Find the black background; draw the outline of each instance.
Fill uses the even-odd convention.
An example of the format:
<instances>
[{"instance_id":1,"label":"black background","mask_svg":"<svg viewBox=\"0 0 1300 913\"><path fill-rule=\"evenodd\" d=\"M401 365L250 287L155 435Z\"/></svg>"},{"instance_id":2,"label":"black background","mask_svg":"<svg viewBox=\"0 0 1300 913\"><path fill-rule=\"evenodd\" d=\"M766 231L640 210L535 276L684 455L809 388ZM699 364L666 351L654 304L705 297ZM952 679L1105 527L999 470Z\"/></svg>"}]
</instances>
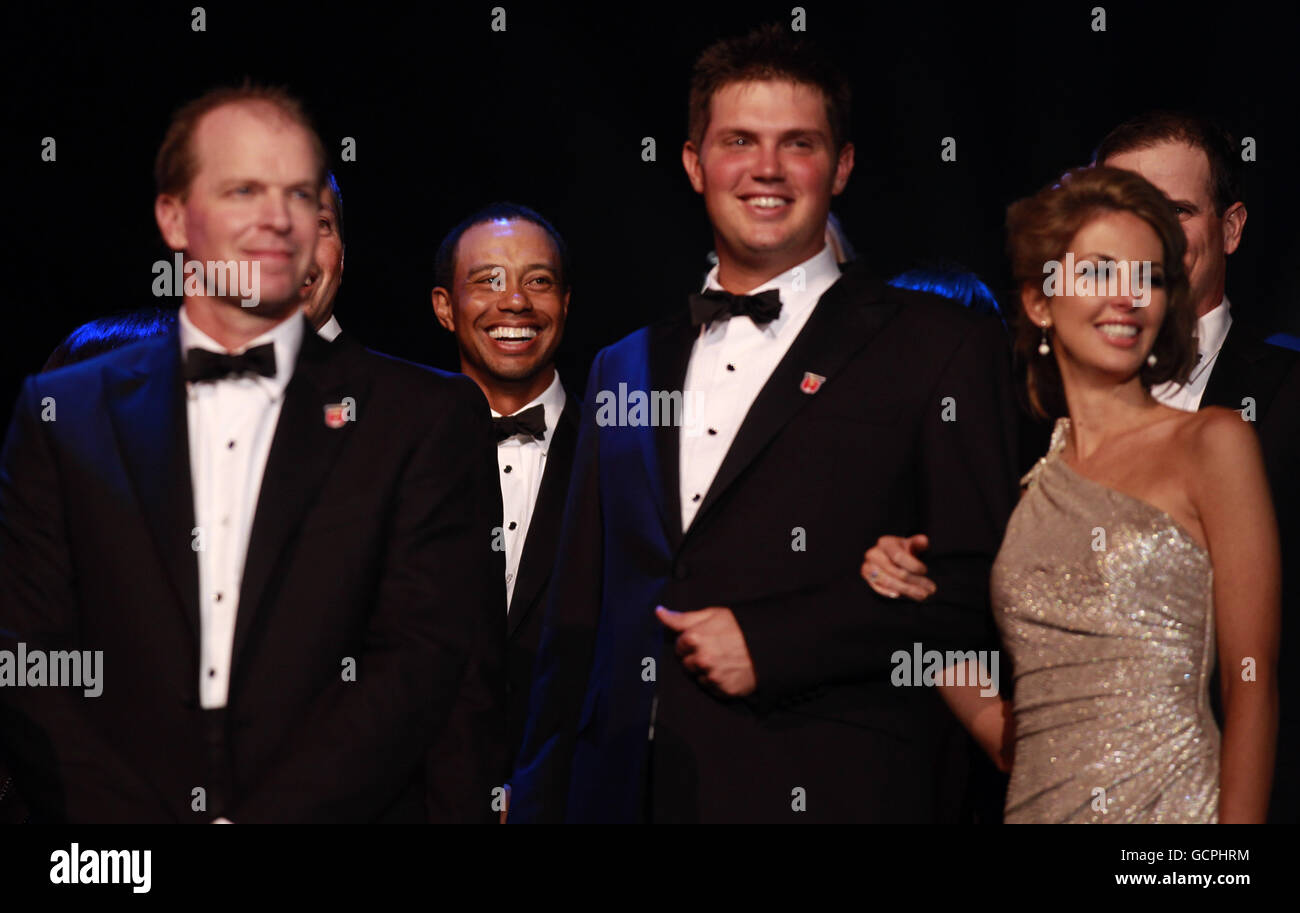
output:
<instances>
[{"instance_id":1,"label":"black background","mask_svg":"<svg viewBox=\"0 0 1300 913\"><path fill-rule=\"evenodd\" d=\"M114 4L82 9L53 3L5 13L5 324L0 361L0 418L6 419L21 377L38 369L61 338L88 318L154 304L151 264L168 256L153 221L152 163L171 111L210 87L252 79L290 87L313 112L344 191L347 247L345 276L336 312L345 330L372 348L452 370L457 368L454 344L435 322L429 302L433 254L443 233L472 210L498 198L531 205L553 220L573 249L575 286L560 370L570 388L582 385L593 352L681 303L702 276L712 241L703 209L680 168L690 62L708 43L768 21L790 23L792 4L506 4L507 31L491 31L492 2L420 9L207 3L207 32L194 33L189 2L155 7ZM1292 273L1300 252L1294 220L1299 207L1296 50L1300 13L1265 6L1105 3L1107 31L1091 31L1093 3L905 5L807 3L807 32L847 67L855 90L856 170L835 209L859 253L885 275L938 258L976 269L1004 298L1003 222L1006 205L1087 159L1108 128L1148 107L1191 107L1256 140L1258 160L1244 167L1249 219L1242 248L1231 258L1227 288L1235 310L1273 329L1300 334L1300 303ZM343 136L356 138L357 162L338 161ZM957 162L939 159L944 136L957 140ZM41 141L57 140L57 162L41 162ZM642 161L642 137L656 139L657 161Z\"/></svg>"}]
</instances>

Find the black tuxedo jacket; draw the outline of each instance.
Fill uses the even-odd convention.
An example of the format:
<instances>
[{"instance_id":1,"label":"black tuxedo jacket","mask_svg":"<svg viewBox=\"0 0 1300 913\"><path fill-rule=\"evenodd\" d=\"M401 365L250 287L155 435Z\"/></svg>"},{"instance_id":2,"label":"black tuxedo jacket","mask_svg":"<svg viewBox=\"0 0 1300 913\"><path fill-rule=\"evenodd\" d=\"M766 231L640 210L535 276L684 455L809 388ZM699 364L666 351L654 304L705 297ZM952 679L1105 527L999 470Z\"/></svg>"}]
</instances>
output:
<instances>
[{"instance_id":1,"label":"black tuxedo jacket","mask_svg":"<svg viewBox=\"0 0 1300 913\"><path fill-rule=\"evenodd\" d=\"M540 639L546 598L552 573L573 460L579 417L579 407L571 396L567 399L557 426L547 432L551 435L541 484L529 525L507 618L507 723L508 744L512 763L521 743L528 712L534 662Z\"/></svg>"},{"instance_id":2,"label":"black tuxedo jacket","mask_svg":"<svg viewBox=\"0 0 1300 913\"><path fill-rule=\"evenodd\" d=\"M593 362L535 679L529 725L513 780L511 821L753 821L930 821L959 819L966 809L972 744L932 688L891 686L895 651L996 648L988 601L988 572L1016 497L1014 422L1007 349L999 324L925 293L889 288L854 268L828 290L752 405L689 530L681 530L677 426L615 424L598 407L620 391L681 391L695 334L685 310L602 351ZM741 627L757 674L758 690L746 700L720 699L699 688L674 655L674 640L652 613L659 603L677 610L729 606ZM908 605L876 596L859 575L863 553L881 534L927 532L933 544L925 559L939 592L923 605ZM826 378L815 394L800 390L807 373Z\"/></svg>"},{"instance_id":3,"label":"black tuxedo jacket","mask_svg":"<svg viewBox=\"0 0 1300 913\"><path fill-rule=\"evenodd\" d=\"M80 688L0 688L5 716L0 734L27 803L38 819L88 821L317 821L424 820L426 752L442 738L457 701L498 702L504 682L466 677L470 655L500 656L504 650L503 558L489 546L502 512L486 401L472 381L368 352L358 346L331 346L307 327L264 471L241 586L227 707L220 713L198 707L199 600L185 394L177 331L25 382L0 459L0 648L102 650L102 695L85 698ZM475 783L439 781L432 791L469 795L475 809L491 802ZM336 429L325 425L324 406L353 400L354 418ZM496 769L505 756L480 758L453 771ZM483 737L464 749L476 752L505 740ZM343 680L348 661L355 662L355 680Z\"/></svg>"},{"instance_id":4,"label":"black tuxedo jacket","mask_svg":"<svg viewBox=\"0 0 1300 913\"><path fill-rule=\"evenodd\" d=\"M1300 656L1300 352L1267 343L1262 333L1250 326L1234 320L1212 370L1200 406L1216 405L1240 411L1253 401L1257 429L1265 461L1278 524L1283 569L1282 628L1279 671L1280 725L1270 822L1300 823L1300 675L1292 670L1294 657ZM1216 710L1219 704L1218 688L1211 689Z\"/></svg>"}]
</instances>

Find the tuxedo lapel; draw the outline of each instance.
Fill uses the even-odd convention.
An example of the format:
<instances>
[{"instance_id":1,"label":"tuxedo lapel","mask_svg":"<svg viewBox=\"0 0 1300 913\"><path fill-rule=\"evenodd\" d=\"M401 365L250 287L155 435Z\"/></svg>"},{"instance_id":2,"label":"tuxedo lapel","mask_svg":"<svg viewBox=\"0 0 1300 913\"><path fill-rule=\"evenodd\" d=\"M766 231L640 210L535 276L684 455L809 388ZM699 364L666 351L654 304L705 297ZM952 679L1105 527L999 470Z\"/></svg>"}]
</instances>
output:
<instances>
[{"instance_id":1,"label":"tuxedo lapel","mask_svg":"<svg viewBox=\"0 0 1300 913\"><path fill-rule=\"evenodd\" d=\"M165 336L142 346L140 357L129 363L104 368L106 402L124 464L169 579L196 641L199 635L198 568L193 536L195 524L188 442L185 386L181 377L178 329L174 325Z\"/></svg>"},{"instance_id":2,"label":"tuxedo lapel","mask_svg":"<svg viewBox=\"0 0 1300 913\"><path fill-rule=\"evenodd\" d=\"M652 485L657 486L654 499L673 549L682 541L679 460L680 427L673 421L642 427L642 445ZM689 360L698 329L692 326L687 309L682 308L676 316L651 328L648 341L648 375L646 389L647 396L652 398L652 391L677 392L682 395L684 416L684 387ZM598 391L589 391L590 396Z\"/></svg>"},{"instance_id":3,"label":"tuxedo lapel","mask_svg":"<svg viewBox=\"0 0 1300 913\"><path fill-rule=\"evenodd\" d=\"M571 397L566 397L565 405L556 428L552 430L546 457L544 473L530 521L507 619L508 637L513 635L526 615L531 611L538 595L549 580L555 557L575 448L578 419L578 409Z\"/></svg>"},{"instance_id":4,"label":"tuxedo lapel","mask_svg":"<svg viewBox=\"0 0 1300 913\"><path fill-rule=\"evenodd\" d=\"M232 652L232 676L257 615L274 595L274 575L308 508L316 502L342 446L366 408L367 379L359 372L347 372L346 365L351 361L344 347L335 347L318 336L307 325L292 379L288 384L263 475L246 556ZM332 428L325 420L325 406L347 402L347 398L353 399L354 419Z\"/></svg>"},{"instance_id":5,"label":"tuxedo lapel","mask_svg":"<svg viewBox=\"0 0 1300 913\"><path fill-rule=\"evenodd\" d=\"M822 296L807 322L758 395L743 421L701 504L691 529L699 528L700 519L771 440L815 394L806 393L800 388L806 374L820 375L823 384L833 384L835 376L857 351L867 344L899 306L878 300L880 284L860 281L847 274Z\"/></svg>"},{"instance_id":6,"label":"tuxedo lapel","mask_svg":"<svg viewBox=\"0 0 1300 913\"><path fill-rule=\"evenodd\" d=\"M1208 378L1199 407L1218 406L1236 410L1242 410L1241 401L1252 361L1244 344L1244 334L1239 326L1232 326L1229 330Z\"/></svg>"},{"instance_id":7,"label":"tuxedo lapel","mask_svg":"<svg viewBox=\"0 0 1300 913\"><path fill-rule=\"evenodd\" d=\"M1264 333L1253 326L1235 321L1230 328L1202 395L1201 406L1217 405L1237 411L1244 409L1243 400L1253 401L1256 421L1261 421L1269 412L1276 394L1297 362L1295 354L1289 349L1269 343Z\"/></svg>"}]
</instances>

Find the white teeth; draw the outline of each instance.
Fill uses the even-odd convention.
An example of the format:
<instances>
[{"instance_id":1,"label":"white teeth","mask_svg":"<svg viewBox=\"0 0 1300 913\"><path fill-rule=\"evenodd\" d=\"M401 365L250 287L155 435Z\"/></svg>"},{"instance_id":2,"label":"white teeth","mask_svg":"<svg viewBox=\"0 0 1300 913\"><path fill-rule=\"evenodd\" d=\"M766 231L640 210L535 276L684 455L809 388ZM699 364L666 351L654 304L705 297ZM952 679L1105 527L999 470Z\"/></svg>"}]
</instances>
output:
<instances>
[{"instance_id":1,"label":"white teeth","mask_svg":"<svg viewBox=\"0 0 1300 913\"><path fill-rule=\"evenodd\" d=\"M489 336L494 339L530 339L536 337L538 332L535 327L512 327L500 326L489 329Z\"/></svg>"},{"instance_id":2,"label":"white teeth","mask_svg":"<svg viewBox=\"0 0 1300 913\"><path fill-rule=\"evenodd\" d=\"M1140 331L1139 327L1131 325L1103 324L1098 328L1106 335L1116 338L1131 338L1137 336Z\"/></svg>"},{"instance_id":3,"label":"white teeth","mask_svg":"<svg viewBox=\"0 0 1300 913\"><path fill-rule=\"evenodd\" d=\"M779 197L771 196L765 196L761 197L754 197L747 200L748 203L759 208L776 208L787 204L787 201Z\"/></svg>"}]
</instances>

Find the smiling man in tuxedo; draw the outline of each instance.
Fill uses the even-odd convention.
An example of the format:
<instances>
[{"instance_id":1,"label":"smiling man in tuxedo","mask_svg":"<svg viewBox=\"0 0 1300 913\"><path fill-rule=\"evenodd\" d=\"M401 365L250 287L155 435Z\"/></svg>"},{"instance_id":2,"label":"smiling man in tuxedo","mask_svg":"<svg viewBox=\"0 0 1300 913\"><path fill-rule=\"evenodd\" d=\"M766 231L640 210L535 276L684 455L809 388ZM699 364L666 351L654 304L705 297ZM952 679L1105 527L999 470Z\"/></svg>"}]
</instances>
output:
<instances>
[{"instance_id":1,"label":"smiling man in tuxedo","mask_svg":"<svg viewBox=\"0 0 1300 913\"><path fill-rule=\"evenodd\" d=\"M199 264L231 264L261 280L251 297L206 281L185 298L176 327L164 335L25 382L0 461L0 644L50 650L102 650L105 674L98 698L61 688L0 688L6 753L37 820L210 822L426 820L426 752L444 737L459 700L490 700L498 683L466 678L471 656L503 649L501 558L489 545L501 512L483 396L468 380L322 340L302 314L300 295L317 239L324 151L297 102L282 91L246 87L213 91L178 110L157 157L155 215L165 242ZM492 798L470 783L436 783L486 810ZM495 768L505 759L482 756L451 770Z\"/></svg>"},{"instance_id":2,"label":"smiling man in tuxedo","mask_svg":"<svg viewBox=\"0 0 1300 913\"><path fill-rule=\"evenodd\" d=\"M551 223L529 207L497 202L468 217L445 237L436 256L433 306L439 323L456 336L462 371L477 383L488 399L496 435L499 478L504 509L502 543L506 559L507 627L507 737L511 761L520 745L527 714L530 685L577 435L578 406L566 393L553 363L564 334L571 289L566 244Z\"/></svg>"},{"instance_id":3,"label":"smiling man in tuxedo","mask_svg":"<svg viewBox=\"0 0 1300 913\"><path fill-rule=\"evenodd\" d=\"M899 649L985 649L996 644L987 603L987 579L1015 494L1012 406L1006 346L995 322L928 295L888 287L856 268L842 274L824 236L831 199L846 187L855 159L848 137L849 86L819 51L776 26L707 49L695 65L683 165L712 222L718 264L700 292L661 321L600 352L592 366L524 743L514 776L511 821L958 821L967 807L972 746L932 689L892 687L889 667ZM876 596L857 575L862 549L892 524L930 530L944 601L915 612ZM661 405L656 416L608 408L612 399L635 394Z\"/></svg>"}]
</instances>

